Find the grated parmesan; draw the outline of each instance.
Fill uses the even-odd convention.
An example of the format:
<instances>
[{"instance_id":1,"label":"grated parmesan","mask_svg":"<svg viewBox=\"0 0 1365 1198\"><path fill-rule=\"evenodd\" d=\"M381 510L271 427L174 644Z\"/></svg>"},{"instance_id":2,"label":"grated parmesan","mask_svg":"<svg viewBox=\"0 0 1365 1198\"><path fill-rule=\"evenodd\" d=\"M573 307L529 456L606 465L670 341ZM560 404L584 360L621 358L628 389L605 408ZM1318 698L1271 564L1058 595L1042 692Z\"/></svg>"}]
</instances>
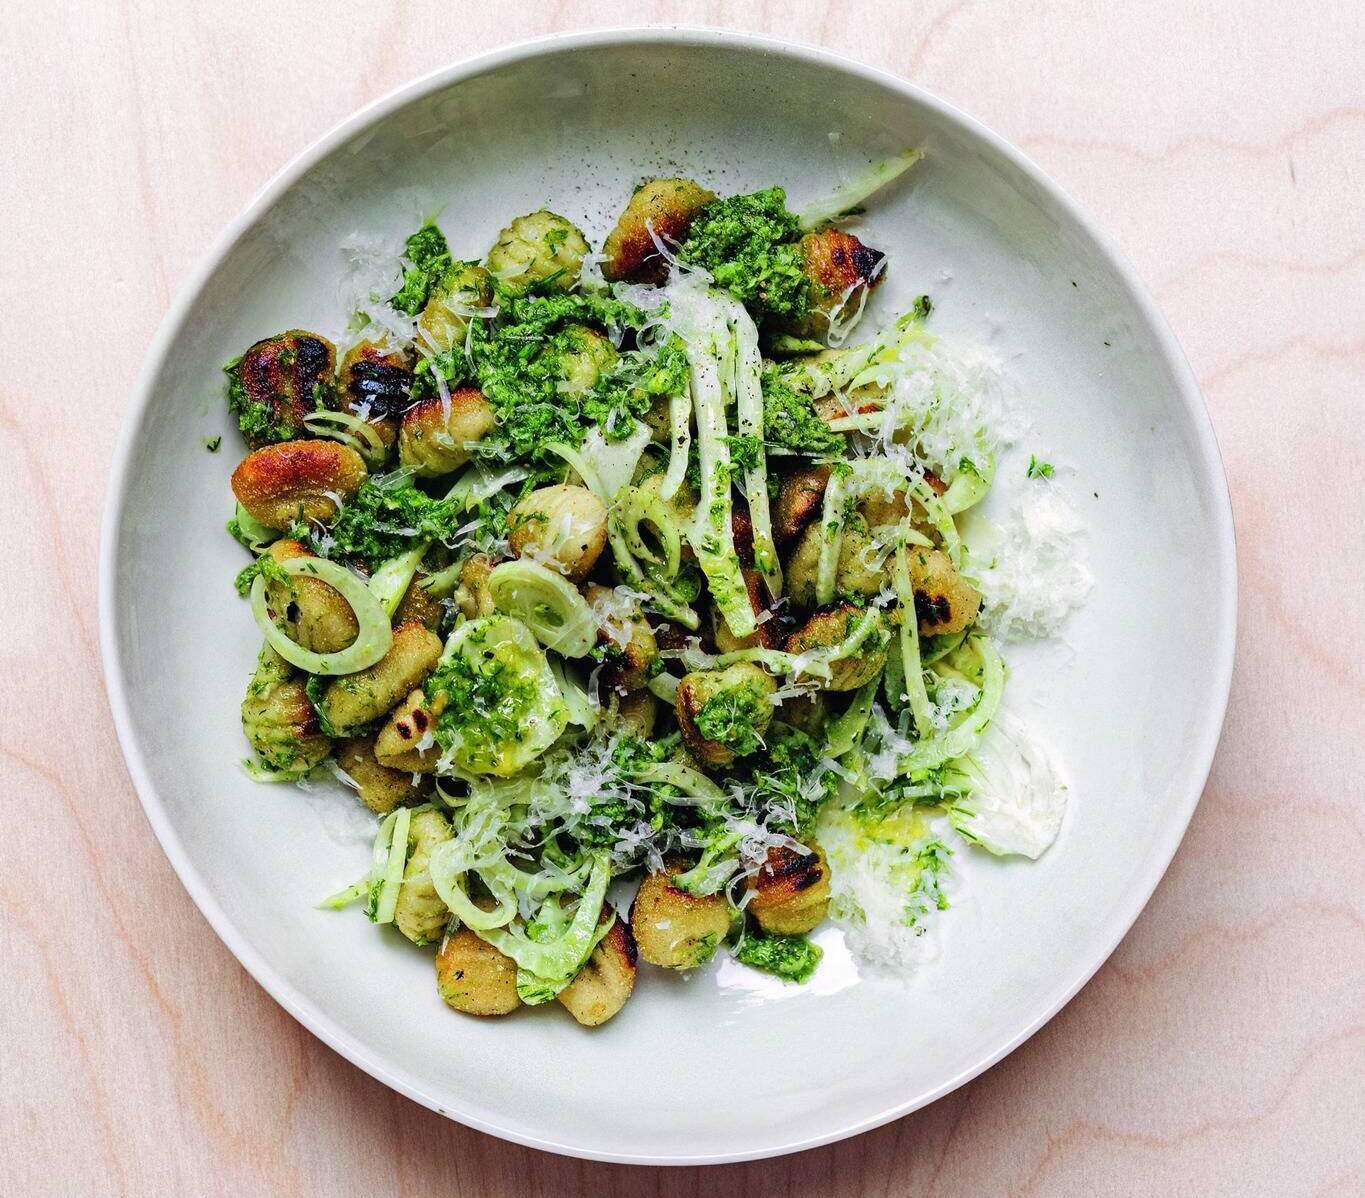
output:
<instances>
[{"instance_id":1,"label":"grated parmesan","mask_svg":"<svg viewBox=\"0 0 1365 1198\"><path fill-rule=\"evenodd\" d=\"M983 629L1005 641L1054 636L1068 615L1084 602L1093 585L1093 577L1081 558L1085 526L1056 483L1030 481L1013 495L1008 514L998 528L978 516L968 522L967 543L983 599L983 609L978 621Z\"/></svg>"}]
</instances>

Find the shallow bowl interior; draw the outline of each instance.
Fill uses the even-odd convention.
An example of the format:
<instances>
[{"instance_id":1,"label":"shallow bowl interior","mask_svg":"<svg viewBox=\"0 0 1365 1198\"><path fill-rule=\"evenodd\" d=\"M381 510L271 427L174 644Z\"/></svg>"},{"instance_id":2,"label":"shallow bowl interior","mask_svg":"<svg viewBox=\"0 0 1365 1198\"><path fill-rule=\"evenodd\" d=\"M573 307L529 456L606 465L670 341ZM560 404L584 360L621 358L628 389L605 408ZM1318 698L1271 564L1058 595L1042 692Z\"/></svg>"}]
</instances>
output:
<instances>
[{"instance_id":1,"label":"shallow bowl interior","mask_svg":"<svg viewBox=\"0 0 1365 1198\"><path fill-rule=\"evenodd\" d=\"M134 780L172 862L225 941L279 1000L329 1043L390 1084L452 1117L518 1141L581 1155L642 1161L729 1160L806 1147L877 1124L941 1095L1009 1050L1055 1011L1113 949L1164 871L1199 795L1220 725L1231 659L1233 560L1226 492L1206 418L1182 358L1144 294L1104 241L1031 166L980 127L904 83L817 53L708 33L657 33L570 38L506 52L438 74L362 113L288 169L241 219L165 322L134 403L115 474L103 561L103 622L110 693ZM1013 653L1012 706L1051 743L1071 783L1071 808L1059 843L1037 864L974 859L963 898L944 925L941 958L907 983L856 977L832 947L830 965L810 987L788 989L720 963L683 979L642 971L636 997L617 1021L585 1033L556 1006L500 1022L459 1017L441 1006L429 957L356 915L319 912L316 901L364 869L367 826L345 794L256 785L242 775L238 707L260 637L229 581L244 557L223 531L240 443L223 410L221 364L255 339L294 325L340 336L344 323L341 244L356 233L396 241L435 212L460 256L479 256L508 217L548 204L574 219L598 242L636 181L652 173L688 174L721 191L783 183L797 206L870 160L909 145L925 147L926 162L876 203L863 234L892 257L873 319L931 292L937 332L986 341L1010 361L1033 418L1028 442L1055 461L1090 526L1089 559L1097 587L1060 642ZM223 452L206 454L203 439L221 433Z\"/></svg>"}]
</instances>

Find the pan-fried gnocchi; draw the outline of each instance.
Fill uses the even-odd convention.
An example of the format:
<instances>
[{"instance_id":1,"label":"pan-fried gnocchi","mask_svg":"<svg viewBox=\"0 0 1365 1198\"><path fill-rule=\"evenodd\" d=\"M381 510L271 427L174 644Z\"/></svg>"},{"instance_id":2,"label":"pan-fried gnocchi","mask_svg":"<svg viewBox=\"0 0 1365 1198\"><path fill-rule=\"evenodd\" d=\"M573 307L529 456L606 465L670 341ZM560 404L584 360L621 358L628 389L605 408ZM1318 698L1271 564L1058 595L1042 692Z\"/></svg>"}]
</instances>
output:
<instances>
[{"instance_id":1,"label":"pan-fried gnocchi","mask_svg":"<svg viewBox=\"0 0 1365 1198\"><path fill-rule=\"evenodd\" d=\"M437 993L454 1012L489 1017L542 1006L589 1029L616 1019L660 971L705 972L720 954L798 985L819 969L826 928L838 924L855 951L895 966L948 901L951 869L976 848L1036 856L1055 834L1061 806L1043 768L996 771L1005 665L991 635L1000 604L963 521L1009 462L986 401L928 329L928 296L900 316L871 315L890 259L840 220L919 157L908 151L797 213L781 187L721 196L707 180L644 178L597 252L572 212L541 208L510 220L480 258L457 256L479 247L455 211L394 246L391 294L339 344L302 328L264 334L227 367L229 409L243 435L229 528L250 555L237 579L263 641L240 711L254 777L283 781L339 779L376 821L370 862L324 906L362 905L369 919L434 957ZM1029 486L1052 487L1052 471L1029 468Z\"/></svg>"}]
</instances>

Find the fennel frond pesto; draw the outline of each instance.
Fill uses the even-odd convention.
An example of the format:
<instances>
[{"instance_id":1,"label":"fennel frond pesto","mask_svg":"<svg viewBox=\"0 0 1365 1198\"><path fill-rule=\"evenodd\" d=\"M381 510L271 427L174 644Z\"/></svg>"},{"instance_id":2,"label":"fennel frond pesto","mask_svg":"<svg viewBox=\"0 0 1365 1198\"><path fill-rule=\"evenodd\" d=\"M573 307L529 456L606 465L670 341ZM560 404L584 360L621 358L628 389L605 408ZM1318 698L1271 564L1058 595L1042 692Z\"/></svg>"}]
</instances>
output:
<instances>
[{"instance_id":1,"label":"fennel frond pesto","mask_svg":"<svg viewBox=\"0 0 1365 1198\"><path fill-rule=\"evenodd\" d=\"M1000 715L1007 670L989 630L1010 631L1010 599L983 598L982 573L1002 569L970 552L958 525L991 491L1003 442L975 378L931 332L928 296L860 341L851 336L888 262L839 221L920 157L909 151L804 212L791 212L782 187L722 198L691 179L649 179L635 190L598 253L569 219L545 209L512 220L480 260L457 258L444 231L429 222L378 263L381 285L364 293L343 355L327 337L295 328L257 342L227 365L228 401L249 450L231 478L238 508L228 528L253 556L237 579L264 640L241 713L256 778L293 781L328 770L380 818L368 871L324 906L362 903L370 919L436 951L437 988L455 1009L488 1016L557 999L582 1024L610 1020L633 992L638 957L660 968L692 970L726 946L740 962L799 984L818 970L822 950L807 936L831 915L867 958L904 965L933 912L946 908L952 857L970 845L1037 856L1057 833L1063 793L1046 763ZM607 894L636 889L621 915ZM1052 485L1034 460L1030 486Z\"/></svg>"}]
</instances>

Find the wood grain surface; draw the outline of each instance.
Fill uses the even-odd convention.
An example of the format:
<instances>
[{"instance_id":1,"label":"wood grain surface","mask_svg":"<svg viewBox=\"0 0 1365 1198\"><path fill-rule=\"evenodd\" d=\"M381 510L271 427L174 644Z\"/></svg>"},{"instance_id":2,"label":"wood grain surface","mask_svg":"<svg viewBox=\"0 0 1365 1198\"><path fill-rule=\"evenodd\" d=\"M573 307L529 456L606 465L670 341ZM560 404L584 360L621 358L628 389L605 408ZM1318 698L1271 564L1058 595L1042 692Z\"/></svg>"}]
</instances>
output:
<instances>
[{"instance_id":1,"label":"wood grain surface","mask_svg":"<svg viewBox=\"0 0 1365 1198\"><path fill-rule=\"evenodd\" d=\"M565 0L560 3L158 3L117 0L18 4L0 19L0 309L14 362L0 374L0 553L5 572L0 710L0 822L0 1195L41 1195L780 1195L1365 1195L1365 532L1365 5L1338 0L1191 3L1187 0L972 0L686 3ZM239 967L194 908L158 848L126 777L104 700L97 643L96 548L110 454L144 350L178 286L219 230L287 159L352 110L417 74L503 42L572 28L671 21L765 31L828 46L923 83L1017 142L1114 233L1154 291L1198 371L1227 462L1241 549L1241 633L1231 708L1214 774L1172 870L1113 959L1060 1015L1004 1063L932 1107L851 1142L766 1164L674 1171L593 1165L536 1153L466 1130L384 1089L296 1025Z\"/></svg>"}]
</instances>

